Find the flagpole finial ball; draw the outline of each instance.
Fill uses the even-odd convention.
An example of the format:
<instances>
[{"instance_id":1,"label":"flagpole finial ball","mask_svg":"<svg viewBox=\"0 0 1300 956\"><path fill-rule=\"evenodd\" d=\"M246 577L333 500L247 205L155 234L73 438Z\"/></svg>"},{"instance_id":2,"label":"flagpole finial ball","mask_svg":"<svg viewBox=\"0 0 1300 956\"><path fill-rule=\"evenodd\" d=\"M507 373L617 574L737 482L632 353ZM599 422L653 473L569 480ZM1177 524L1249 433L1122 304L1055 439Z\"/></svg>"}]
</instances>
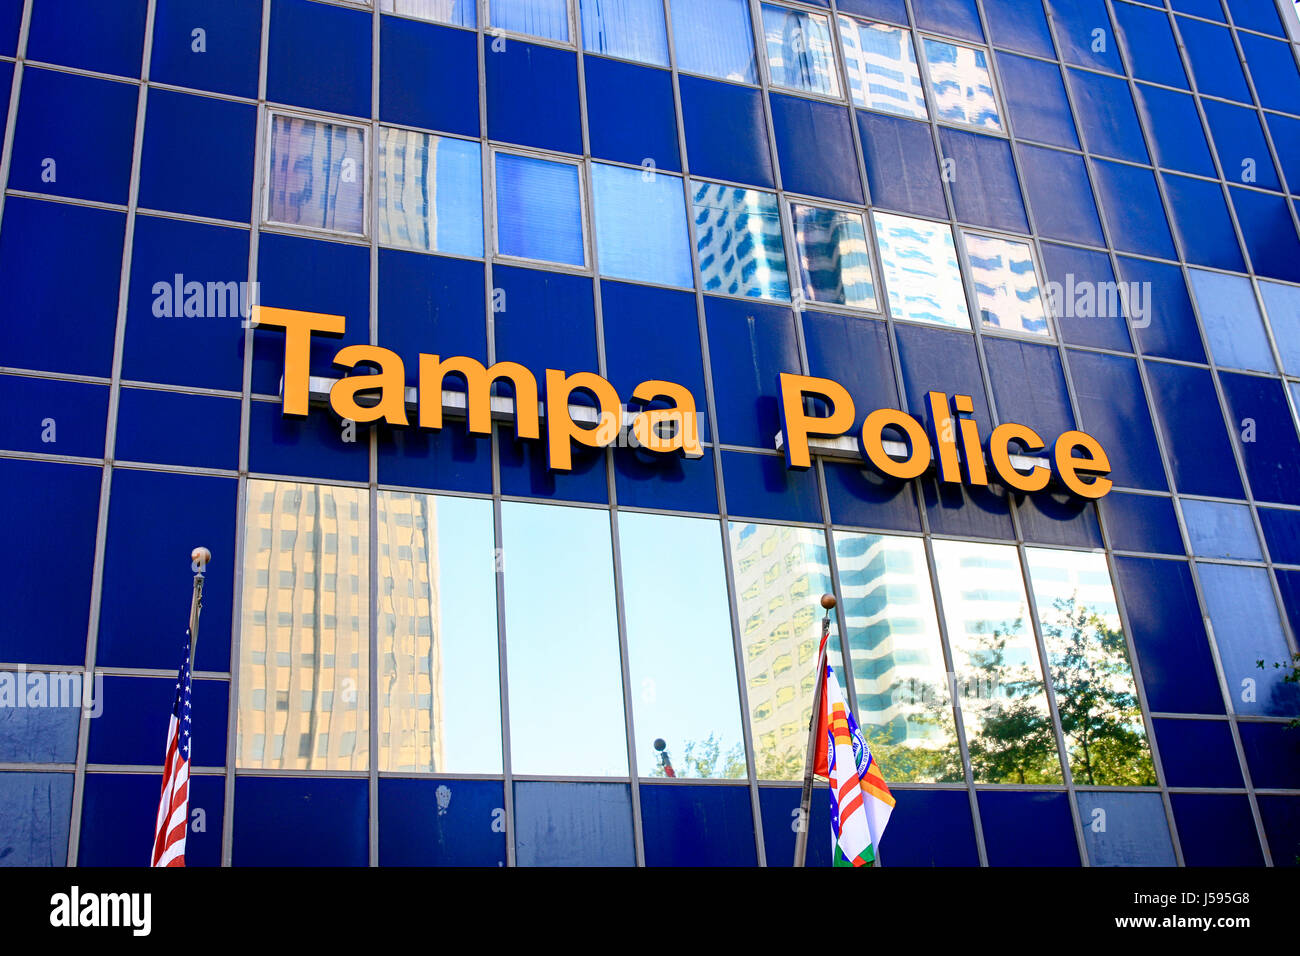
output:
<instances>
[{"instance_id":1,"label":"flagpole finial ball","mask_svg":"<svg viewBox=\"0 0 1300 956\"><path fill-rule=\"evenodd\" d=\"M661 738L656 738L653 742L653 746L655 750L661 752L666 749L666 742Z\"/></svg>"},{"instance_id":2,"label":"flagpole finial ball","mask_svg":"<svg viewBox=\"0 0 1300 956\"><path fill-rule=\"evenodd\" d=\"M211 559L211 552L206 548L202 547L198 547L192 550L191 555L192 562L200 566L205 566Z\"/></svg>"},{"instance_id":3,"label":"flagpole finial ball","mask_svg":"<svg viewBox=\"0 0 1300 956\"><path fill-rule=\"evenodd\" d=\"M821 606L828 611L832 609L836 606L836 599L831 593L826 593L821 596L820 601Z\"/></svg>"}]
</instances>

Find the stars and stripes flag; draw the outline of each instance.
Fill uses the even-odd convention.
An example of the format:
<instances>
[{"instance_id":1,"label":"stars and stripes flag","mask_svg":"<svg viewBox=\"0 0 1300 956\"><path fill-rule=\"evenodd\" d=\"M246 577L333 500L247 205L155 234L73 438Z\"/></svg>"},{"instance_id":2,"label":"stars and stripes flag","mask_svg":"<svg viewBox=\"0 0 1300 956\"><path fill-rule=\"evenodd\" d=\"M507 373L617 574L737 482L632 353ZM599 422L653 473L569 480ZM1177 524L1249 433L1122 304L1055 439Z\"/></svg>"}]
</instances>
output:
<instances>
[{"instance_id":1,"label":"stars and stripes flag","mask_svg":"<svg viewBox=\"0 0 1300 956\"><path fill-rule=\"evenodd\" d=\"M188 787L191 745L191 710L192 680L190 654L191 646L188 630L185 639L184 658L178 676L168 730L161 793L158 807L151 866L156 867L183 867L189 814L188 801Z\"/></svg>"},{"instance_id":2,"label":"stars and stripes flag","mask_svg":"<svg viewBox=\"0 0 1300 956\"><path fill-rule=\"evenodd\" d=\"M866 866L874 863L878 846L895 803L878 765L866 744L854 717L845 702L832 667L827 662L823 679L821 726L815 771L829 779L833 866Z\"/></svg>"}]
</instances>

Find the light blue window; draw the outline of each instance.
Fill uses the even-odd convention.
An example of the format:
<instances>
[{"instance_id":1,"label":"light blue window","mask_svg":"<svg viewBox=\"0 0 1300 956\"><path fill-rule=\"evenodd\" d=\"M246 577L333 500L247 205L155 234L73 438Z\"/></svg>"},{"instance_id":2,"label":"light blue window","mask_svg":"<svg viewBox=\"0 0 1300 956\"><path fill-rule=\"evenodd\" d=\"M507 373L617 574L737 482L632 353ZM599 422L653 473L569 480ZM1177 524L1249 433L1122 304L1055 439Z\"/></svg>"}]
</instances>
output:
<instances>
[{"instance_id":1,"label":"light blue window","mask_svg":"<svg viewBox=\"0 0 1300 956\"><path fill-rule=\"evenodd\" d=\"M1002 126L998 105L989 73L986 51L924 37L924 49L931 89L938 118L986 129L1001 130Z\"/></svg>"},{"instance_id":2,"label":"light blue window","mask_svg":"<svg viewBox=\"0 0 1300 956\"><path fill-rule=\"evenodd\" d=\"M701 282L703 291L787 301L791 295L784 249L779 209L775 195L761 191L707 183L692 183L693 211Z\"/></svg>"},{"instance_id":3,"label":"light blue window","mask_svg":"<svg viewBox=\"0 0 1300 956\"><path fill-rule=\"evenodd\" d=\"M773 5L763 4L761 12L770 78L772 85L831 96L839 96L840 92L828 17Z\"/></svg>"},{"instance_id":4,"label":"light blue window","mask_svg":"<svg viewBox=\"0 0 1300 956\"><path fill-rule=\"evenodd\" d=\"M664 10L662 0L581 0L580 5L584 51L664 66L669 65Z\"/></svg>"},{"instance_id":5,"label":"light blue window","mask_svg":"<svg viewBox=\"0 0 1300 956\"><path fill-rule=\"evenodd\" d=\"M378 164L378 242L421 251L443 252L478 257L483 256L482 183L480 143L381 126L379 133Z\"/></svg>"},{"instance_id":6,"label":"light blue window","mask_svg":"<svg viewBox=\"0 0 1300 956\"><path fill-rule=\"evenodd\" d=\"M672 24L677 66L682 71L742 82L757 83L756 65L748 5L744 0L674 0L671 6Z\"/></svg>"},{"instance_id":7,"label":"light blue window","mask_svg":"<svg viewBox=\"0 0 1300 956\"><path fill-rule=\"evenodd\" d=\"M576 165L498 152L495 157L498 254L580 266L585 264L579 170Z\"/></svg>"},{"instance_id":8,"label":"light blue window","mask_svg":"<svg viewBox=\"0 0 1300 956\"><path fill-rule=\"evenodd\" d=\"M928 114L910 32L906 29L875 23L863 23L841 15L838 20L849 85L854 103L862 107L927 120Z\"/></svg>"},{"instance_id":9,"label":"light blue window","mask_svg":"<svg viewBox=\"0 0 1300 956\"><path fill-rule=\"evenodd\" d=\"M968 264L970 268L982 324L987 327L1045 335L1050 333L1031 248L1028 242L966 232L963 237Z\"/></svg>"},{"instance_id":10,"label":"light blue window","mask_svg":"<svg viewBox=\"0 0 1300 956\"><path fill-rule=\"evenodd\" d=\"M472 28L476 26L475 0L380 0L379 7L382 12L390 12L427 20L433 22L449 24Z\"/></svg>"},{"instance_id":11,"label":"light blue window","mask_svg":"<svg viewBox=\"0 0 1300 956\"><path fill-rule=\"evenodd\" d=\"M271 119L266 214L266 221L358 235L366 233L365 184L367 175L365 133L360 127L283 115L273 115Z\"/></svg>"},{"instance_id":12,"label":"light blue window","mask_svg":"<svg viewBox=\"0 0 1300 956\"><path fill-rule=\"evenodd\" d=\"M509 31L553 40L566 41L570 40L567 0L490 0L490 26Z\"/></svg>"},{"instance_id":13,"label":"light blue window","mask_svg":"<svg viewBox=\"0 0 1300 956\"><path fill-rule=\"evenodd\" d=\"M879 309L872 271L870 254L861 214L792 203L791 211L803 297L810 303L830 303L872 310Z\"/></svg>"},{"instance_id":14,"label":"light blue window","mask_svg":"<svg viewBox=\"0 0 1300 956\"><path fill-rule=\"evenodd\" d=\"M1250 281L1246 277L1189 269L1189 277L1210 349L1216 364L1226 367L1271 372L1276 371L1267 340L1262 319Z\"/></svg>"},{"instance_id":15,"label":"light blue window","mask_svg":"<svg viewBox=\"0 0 1300 956\"><path fill-rule=\"evenodd\" d=\"M947 224L877 212L873 216L884 282L892 315L897 318L960 328L970 328L970 319L951 230Z\"/></svg>"},{"instance_id":16,"label":"light blue window","mask_svg":"<svg viewBox=\"0 0 1300 956\"><path fill-rule=\"evenodd\" d=\"M1261 280L1259 284L1269 325L1272 330L1285 373L1289 375L1300 375L1300 287Z\"/></svg>"},{"instance_id":17,"label":"light blue window","mask_svg":"<svg viewBox=\"0 0 1300 956\"><path fill-rule=\"evenodd\" d=\"M1081 791L1076 794L1090 865L1095 866L1175 866L1176 862L1163 803L1159 793L1140 793Z\"/></svg>"},{"instance_id":18,"label":"light blue window","mask_svg":"<svg viewBox=\"0 0 1300 956\"><path fill-rule=\"evenodd\" d=\"M1197 557L1264 560L1248 506L1183 498L1181 505L1193 552Z\"/></svg>"},{"instance_id":19,"label":"light blue window","mask_svg":"<svg viewBox=\"0 0 1300 956\"><path fill-rule=\"evenodd\" d=\"M693 286L684 193L681 179L658 172L599 164L593 164L594 209L598 259L601 275L689 288Z\"/></svg>"}]
</instances>

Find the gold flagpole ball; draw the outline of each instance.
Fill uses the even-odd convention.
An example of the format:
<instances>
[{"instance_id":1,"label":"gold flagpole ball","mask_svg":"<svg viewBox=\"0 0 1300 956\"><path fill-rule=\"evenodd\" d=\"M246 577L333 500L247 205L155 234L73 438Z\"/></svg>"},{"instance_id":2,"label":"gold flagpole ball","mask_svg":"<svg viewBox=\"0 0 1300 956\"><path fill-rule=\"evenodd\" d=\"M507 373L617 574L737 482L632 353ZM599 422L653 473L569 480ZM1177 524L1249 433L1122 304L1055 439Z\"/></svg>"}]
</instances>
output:
<instances>
[{"instance_id":1,"label":"gold flagpole ball","mask_svg":"<svg viewBox=\"0 0 1300 956\"><path fill-rule=\"evenodd\" d=\"M192 562L196 563L201 566L205 566L211 559L211 553L206 547L198 547L192 550L191 555Z\"/></svg>"},{"instance_id":2,"label":"gold flagpole ball","mask_svg":"<svg viewBox=\"0 0 1300 956\"><path fill-rule=\"evenodd\" d=\"M820 601L821 606L828 611L836 606L836 598L831 593L826 593L821 596Z\"/></svg>"}]
</instances>

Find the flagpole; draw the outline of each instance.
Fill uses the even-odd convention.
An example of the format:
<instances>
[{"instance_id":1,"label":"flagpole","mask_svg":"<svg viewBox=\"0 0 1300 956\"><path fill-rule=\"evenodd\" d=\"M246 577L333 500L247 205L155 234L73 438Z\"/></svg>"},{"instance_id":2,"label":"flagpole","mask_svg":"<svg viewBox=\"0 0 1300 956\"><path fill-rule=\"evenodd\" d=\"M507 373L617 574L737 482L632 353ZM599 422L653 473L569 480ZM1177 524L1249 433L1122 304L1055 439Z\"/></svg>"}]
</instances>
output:
<instances>
[{"instance_id":1,"label":"flagpole","mask_svg":"<svg viewBox=\"0 0 1300 956\"><path fill-rule=\"evenodd\" d=\"M192 566L194 573L192 599L189 622L190 644L190 656L191 668L194 668L194 655L197 643L206 566L211 558L211 553L206 547L197 547L191 552Z\"/></svg>"},{"instance_id":2,"label":"flagpole","mask_svg":"<svg viewBox=\"0 0 1300 956\"><path fill-rule=\"evenodd\" d=\"M837 603L833 594L826 593L821 596L820 604L826 610L822 623L822 639L818 657L813 702L805 761L805 769L801 794L799 821L800 825L796 838L793 867L805 867L814 771L818 743L817 736L820 725L823 692L827 662L830 613Z\"/></svg>"}]
</instances>

